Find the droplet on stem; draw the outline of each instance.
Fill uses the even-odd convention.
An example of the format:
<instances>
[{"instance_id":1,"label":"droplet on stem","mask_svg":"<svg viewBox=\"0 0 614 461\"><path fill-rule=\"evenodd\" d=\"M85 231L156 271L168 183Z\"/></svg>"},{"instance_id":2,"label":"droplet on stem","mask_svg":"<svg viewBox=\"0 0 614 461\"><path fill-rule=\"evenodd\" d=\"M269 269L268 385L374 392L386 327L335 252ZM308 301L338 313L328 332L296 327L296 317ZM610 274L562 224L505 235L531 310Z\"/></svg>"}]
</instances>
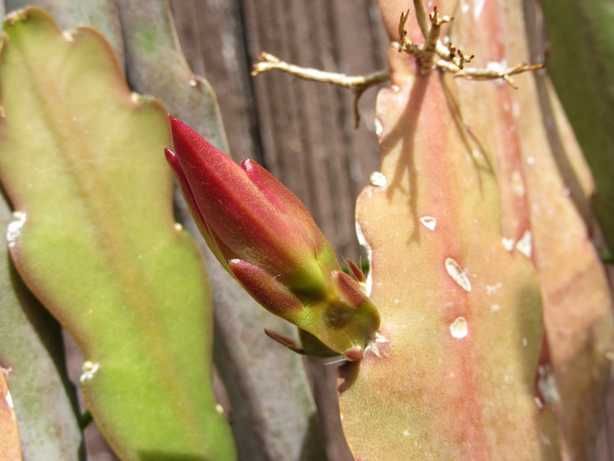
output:
<instances>
[{"instance_id":1,"label":"droplet on stem","mask_svg":"<svg viewBox=\"0 0 614 461\"><path fill-rule=\"evenodd\" d=\"M449 329L451 336L456 339L464 339L468 334L468 323L466 319L462 317L458 317L450 324Z\"/></svg>"},{"instance_id":2,"label":"droplet on stem","mask_svg":"<svg viewBox=\"0 0 614 461\"><path fill-rule=\"evenodd\" d=\"M466 273L457 261L450 257L445 259L444 265L446 270L448 274L461 288L467 292L471 292L472 287L471 282L468 277Z\"/></svg>"},{"instance_id":3,"label":"droplet on stem","mask_svg":"<svg viewBox=\"0 0 614 461\"><path fill-rule=\"evenodd\" d=\"M438 223L437 218L436 218L432 216L423 216L419 218L422 225L429 230L434 231L435 231Z\"/></svg>"}]
</instances>

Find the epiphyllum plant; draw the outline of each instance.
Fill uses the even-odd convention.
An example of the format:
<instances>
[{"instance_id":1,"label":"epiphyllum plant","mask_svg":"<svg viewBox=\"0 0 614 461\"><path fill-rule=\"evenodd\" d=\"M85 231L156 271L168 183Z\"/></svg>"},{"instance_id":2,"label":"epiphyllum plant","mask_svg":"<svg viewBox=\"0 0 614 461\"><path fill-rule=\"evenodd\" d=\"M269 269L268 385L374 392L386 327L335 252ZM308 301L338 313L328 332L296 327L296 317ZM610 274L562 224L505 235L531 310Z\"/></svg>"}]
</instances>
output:
<instances>
[{"instance_id":1,"label":"epiphyllum plant","mask_svg":"<svg viewBox=\"0 0 614 461\"><path fill-rule=\"evenodd\" d=\"M247 160L238 165L208 142L182 121L170 117L174 149L166 149L166 156L177 177L195 219L210 248L219 260L257 301L271 312L296 325L300 332L302 347L295 344L293 340L268 330L268 335L296 352L319 356L343 355L350 361L362 360L364 351L375 338L380 321L377 309L363 290L364 275L357 266L350 264L352 276L341 271L337 258L329 243L299 199L256 162Z\"/></svg>"}]
</instances>

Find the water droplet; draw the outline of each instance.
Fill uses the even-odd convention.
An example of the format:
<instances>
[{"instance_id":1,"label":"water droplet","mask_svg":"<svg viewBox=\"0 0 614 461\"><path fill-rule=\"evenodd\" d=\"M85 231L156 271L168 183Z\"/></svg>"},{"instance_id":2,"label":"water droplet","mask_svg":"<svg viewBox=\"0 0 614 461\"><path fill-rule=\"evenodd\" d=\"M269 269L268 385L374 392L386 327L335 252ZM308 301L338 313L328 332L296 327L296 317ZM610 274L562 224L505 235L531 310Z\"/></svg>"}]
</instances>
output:
<instances>
[{"instance_id":1,"label":"water droplet","mask_svg":"<svg viewBox=\"0 0 614 461\"><path fill-rule=\"evenodd\" d=\"M485 0L475 0L474 13L474 19L477 20L479 19L482 13L485 4Z\"/></svg>"},{"instance_id":2,"label":"water droplet","mask_svg":"<svg viewBox=\"0 0 614 461\"><path fill-rule=\"evenodd\" d=\"M14 402L12 397L9 391L7 390L4 399L5 397L5 401L9 409L13 410L14 408Z\"/></svg>"},{"instance_id":3,"label":"water droplet","mask_svg":"<svg viewBox=\"0 0 614 461\"><path fill-rule=\"evenodd\" d=\"M15 211L13 214L13 220L8 224L6 232L6 238L9 248L14 247L17 241L21 234L22 229L26 222L27 218L26 213L21 211Z\"/></svg>"},{"instance_id":4,"label":"water droplet","mask_svg":"<svg viewBox=\"0 0 614 461\"><path fill-rule=\"evenodd\" d=\"M516 244L516 250L528 258L531 258L532 252L532 236L531 231L527 230Z\"/></svg>"},{"instance_id":5,"label":"water droplet","mask_svg":"<svg viewBox=\"0 0 614 461\"><path fill-rule=\"evenodd\" d=\"M98 371L100 367L100 363L87 360L82 365L82 372L79 379L81 383L85 383L92 380Z\"/></svg>"},{"instance_id":6,"label":"water droplet","mask_svg":"<svg viewBox=\"0 0 614 461\"><path fill-rule=\"evenodd\" d=\"M141 97L138 93L134 92L132 92L131 95L131 101L134 103L139 103Z\"/></svg>"},{"instance_id":7,"label":"water droplet","mask_svg":"<svg viewBox=\"0 0 614 461\"><path fill-rule=\"evenodd\" d=\"M519 171L515 170L512 174L511 178L512 190L515 195L519 197L523 197L525 195L525 191L524 182L522 177Z\"/></svg>"},{"instance_id":8,"label":"water droplet","mask_svg":"<svg viewBox=\"0 0 614 461\"><path fill-rule=\"evenodd\" d=\"M383 124L379 118L375 118L374 121L374 127L375 133L379 140L382 137L384 130Z\"/></svg>"},{"instance_id":9,"label":"water droplet","mask_svg":"<svg viewBox=\"0 0 614 461\"><path fill-rule=\"evenodd\" d=\"M444 265L447 272L450 277L465 291L470 292L472 288L471 283L466 273L458 263L452 258L449 257L445 259Z\"/></svg>"},{"instance_id":10,"label":"water droplet","mask_svg":"<svg viewBox=\"0 0 614 461\"><path fill-rule=\"evenodd\" d=\"M174 226L175 231L179 232L183 230L183 227L181 223L175 223Z\"/></svg>"},{"instance_id":11,"label":"water droplet","mask_svg":"<svg viewBox=\"0 0 614 461\"><path fill-rule=\"evenodd\" d=\"M401 90L400 86L395 84L394 84L390 86L390 87L393 93L399 93Z\"/></svg>"},{"instance_id":12,"label":"water droplet","mask_svg":"<svg viewBox=\"0 0 614 461\"><path fill-rule=\"evenodd\" d=\"M409 437L410 435L410 431L408 430L404 430L402 434L403 434L404 437Z\"/></svg>"},{"instance_id":13,"label":"water droplet","mask_svg":"<svg viewBox=\"0 0 614 461\"><path fill-rule=\"evenodd\" d=\"M501 240L502 245L506 251L510 252L514 249L514 245L515 243L514 239L507 238L503 237Z\"/></svg>"},{"instance_id":14,"label":"water droplet","mask_svg":"<svg viewBox=\"0 0 614 461\"><path fill-rule=\"evenodd\" d=\"M198 85L198 81L195 79L193 78L188 81L190 82L188 82L191 87L196 87Z\"/></svg>"},{"instance_id":15,"label":"water droplet","mask_svg":"<svg viewBox=\"0 0 614 461\"><path fill-rule=\"evenodd\" d=\"M489 306L491 307L490 308L491 312L496 312L500 310L501 308L500 304L493 304Z\"/></svg>"},{"instance_id":16,"label":"water droplet","mask_svg":"<svg viewBox=\"0 0 614 461\"><path fill-rule=\"evenodd\" d=\"M467 320L463 317L458 317L450 324L449 329L451 336L456 339L464 339L468 334L468 324Z\"/></svg>"},{"instance_id":17,"label":"water droplet","mask_svg":"<svg viewBox=\"0 0 614 461\"><path fill-rule=\"evenodd\" d=\"M469 13L470 7L467 1L463 1L462 3L461 10L463 14Z\"/></svg>"},{"instance_id":18,"label":"water droplet","mask_svg":"<svg viewBox=\"0 0 614 461\"><path fill-rule=\"evenodd\" d=\"M221 415L222 414L224 414L224 409L222 405L218 403L215 407L217 413Z\"/></svg>"},{"instance_id":19,"label":"water droplet","mask_svg":"<svg viewBox=\"0 0 614 461\"><path fill-rule=\"evenodd\" d=\"M420 216L420 221L423 226L432 231L435 231L437 226L438 222L436 218L432 216L422 216L421 218Z\"/></svg>"},{"instance_id":20,"label":"water droplet","mask_svg":"<svg viewBox=\"0 0 614 461\"><path fill-rule=\"evenodd\" d=\"M540 366L538 369L538 377L537 388L545 404L550 404L560 402L560 397L555 378L549 366Z\"/></svg>"},{"instance_id":21,"label":"water droplet","mask_svg":"<svg viewBox=\"0 0 614 461\"><path fill-rule=\"evenodd\" d=\"M71 30L65 30L62 34L65 40L69 42L73 42L74 40L74 38L75 32Z\"/></svg>"},{"instance_id":22,"label":"water droplet","mask_svg":"<svg viewBox=\"0 0 614 461\"><path fill-rule=\"evenodd\" d=\"M526 163L531 166L533 166L534 165L536 161L534 156L530 155L526 157Z\"/></svg>"},{"instance_id":23,"label":"water droplet","mask_svg":"<svg viewBox=\"0 0 614 461\"><path fill-rule=\"evenodd\" d=\"M369 180L371 185L375 187L377 187L383 189L387 188L388 184L388 180L386 176L382 173L378 171L373 171L369 178Z\"/></svg>"}]
</instances>

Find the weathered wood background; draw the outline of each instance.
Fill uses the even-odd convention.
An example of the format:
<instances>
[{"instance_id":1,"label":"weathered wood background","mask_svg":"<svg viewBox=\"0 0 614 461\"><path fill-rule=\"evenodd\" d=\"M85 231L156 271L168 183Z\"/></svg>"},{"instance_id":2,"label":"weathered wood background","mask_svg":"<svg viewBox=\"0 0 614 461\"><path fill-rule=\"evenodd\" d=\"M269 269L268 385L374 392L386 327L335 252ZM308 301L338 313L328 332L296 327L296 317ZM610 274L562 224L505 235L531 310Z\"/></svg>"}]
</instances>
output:
<instances>
[{"instance_id":1,"label":"weathered wood background","mask_svg":"<svg viewBox=\"0 0 614 461\"><path fill-rule=\"evenodd\" d=\"M193 70L208 79L217 94L233 156L239 158L251 157L261 162L302 198L315 215L317 221L342 255L353 258L358 255L354 224L354 200L377 165L377 146L373 128L374 90L370 90L360 101L362 120L359 129L353 128L352 94L345 90L295 79L279 73L269 73L254 78L250 76L250 68L260 52L265 51L296 64L352 74L367 73L385 67L385 52L387 41L376 2L372 0L172 0L171 4L182 46Z\"/></svg>"}]
</instances>

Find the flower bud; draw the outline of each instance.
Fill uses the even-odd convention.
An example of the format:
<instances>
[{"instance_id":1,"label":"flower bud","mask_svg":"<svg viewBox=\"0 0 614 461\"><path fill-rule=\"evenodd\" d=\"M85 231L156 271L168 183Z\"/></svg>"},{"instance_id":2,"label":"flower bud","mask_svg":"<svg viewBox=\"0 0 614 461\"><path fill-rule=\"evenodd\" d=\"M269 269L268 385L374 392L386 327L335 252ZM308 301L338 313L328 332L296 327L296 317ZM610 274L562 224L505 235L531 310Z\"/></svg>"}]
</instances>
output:
<instances>
[{"instance_id":1,"label":"flower bud","mask_svg":"<svg viewBox=\"0 0 614 461\"><path fill-rule=\"evenodd\" d=\"M379 317L377 311L356 280L341 271L331 246L299 199L266 170L252 160L246 160L240 166L200 136L185 123L170 117L174 149L166 149L166 157L176 176L196 222L213 253L255 299L271 312L295 324L306 333L312 343L322 343L309 349L338 354L348 352L352 359L359 357L358 351L365 348L379 326Z\"/></svg>"}]
</instances>

